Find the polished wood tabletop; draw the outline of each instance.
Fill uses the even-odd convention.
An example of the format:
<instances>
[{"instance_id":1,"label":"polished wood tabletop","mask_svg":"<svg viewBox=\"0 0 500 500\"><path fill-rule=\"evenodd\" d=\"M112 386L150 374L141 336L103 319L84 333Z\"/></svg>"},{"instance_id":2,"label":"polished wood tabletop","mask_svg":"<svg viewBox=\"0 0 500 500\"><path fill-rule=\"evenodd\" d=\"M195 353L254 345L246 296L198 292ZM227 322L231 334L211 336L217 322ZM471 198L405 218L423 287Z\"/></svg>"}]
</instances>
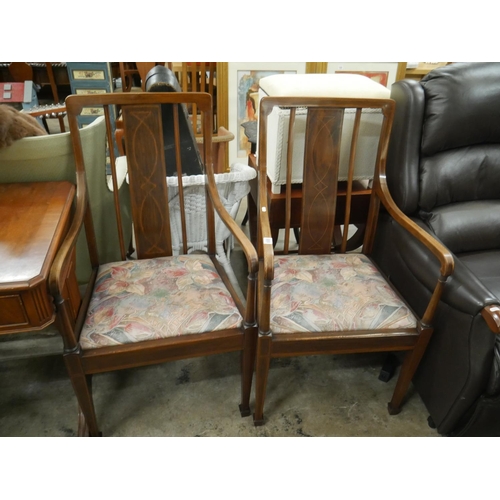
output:
<instances>
[{"instance_id":1,"label":"polished wood tabletop","mask_svg":"<svg viewBox=\"0 0 500 500\"><path fill-rule=\"evenodd\" d=\"M54 258L68 228L75 188L70 182L54 182L0 184L0 333L4 333L32 328L42 328L54 320L54 307L48 293L47 281Z\"/></svg>"}]
</instances>

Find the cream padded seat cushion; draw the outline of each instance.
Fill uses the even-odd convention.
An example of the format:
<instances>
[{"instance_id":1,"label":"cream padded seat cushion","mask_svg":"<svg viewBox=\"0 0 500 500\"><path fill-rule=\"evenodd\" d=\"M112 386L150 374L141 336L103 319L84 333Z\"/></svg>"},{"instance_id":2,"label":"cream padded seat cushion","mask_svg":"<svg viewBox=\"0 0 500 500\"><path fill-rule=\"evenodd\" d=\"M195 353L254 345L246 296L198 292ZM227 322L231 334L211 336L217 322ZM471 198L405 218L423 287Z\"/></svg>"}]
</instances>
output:
<instances>
[{"instance_id":1,"label":"cream padded seat cushion","mask_svg":"<svg viewBox=\"0 0 500 500\"><path fill-rule=\"evenodd\" d=\"M391 96L389 89L365 76L352 74L306 74L296 75L278 74L260 79L259 99L266 96L288 96L387 99ZM273 192L280 192L280 186L286 183L286 155L288 144L287 134L289 118L289 111L285 109L275 109L268 118L267 167L268 176L271 181ZM361 121L355 167L354 180L368 180L372 178L378 143L379 132L383 117L379 111L371 113L365 112ZM304 156L306 111L298 110L296 116L292 168L292 183L302 183L302 165ZM355 109L346 112L342 137L339 180L347 180L349 148L354 123Z\"/></svg>"},{"instance_id":2,"label":"cream padded seat cushion","mask_svg":"<svg viewBox=\"0 0 500 500\"><path fill-rule=\"evenodd\" d=\"M380 98L384 99L389 98L390 93L389 89L365 76L354 74L279 74L262 78L259 83L261 89L264 95L275 96L295 96L318 97L328 97L371 98Z\"/></svg>"}]
</instances>

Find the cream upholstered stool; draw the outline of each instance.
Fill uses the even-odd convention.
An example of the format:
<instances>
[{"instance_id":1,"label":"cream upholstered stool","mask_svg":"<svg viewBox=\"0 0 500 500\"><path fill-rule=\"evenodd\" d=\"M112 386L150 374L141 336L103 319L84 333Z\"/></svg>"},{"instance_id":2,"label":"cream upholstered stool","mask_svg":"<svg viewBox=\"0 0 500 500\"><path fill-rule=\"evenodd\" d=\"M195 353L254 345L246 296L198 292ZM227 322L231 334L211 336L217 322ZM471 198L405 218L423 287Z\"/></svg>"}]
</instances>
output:
<instances>
[{"instance_id":1,"label":"cream upholstered stool","mask_svg":"<svg viewBox=\"0 0 500 500\"><path fill-rule=\"evenodd\" d=\"M267 96L281 96L370 99L386 99L390 97L389 89L365 76L354 74L279 74L261 78L259 85L259 100ZM269 215L273 237L275 244L280 229L285 227L285 190L287 166L286 162L288 143L287 131L290 113L288 109L274 109L268 118L267 141L267 164ZM364 113L361 120L358 141L359 145L355 163L354 180L359 181L359 190L353 200L352 209L365 213L368 209L370 188L369 184L372 177L380 129L383 117L378 109L371 113ZM297 110L295 118L291 172L292 200L291 226L295 231L300 227L299 210L301 202L302 165L304 158L304 135L307 116L307 111ZM339 181L347 180L349 149L356 113L353 108L345 114L342 133ZM255 213L256 205L255 190L251 190L253 197L249 196L249 207L250 231L255 243L256 227ZM343 217L343 207L337 206L338 217ZM257 143L257 164L259 163ZM357 244L357 240L353 239L352 244ZM338 188L342 191L342 181Z\"/></svg>"},{"instance_id":2,"label":"cream upholstered stool","mask_svg":"<svg viewBox=\"0 0 500 500\"><path fill-rule=\"evenodd\" d=\"M390 97L390 90L367 77L355 74L302 74L298 75L278 74L260 79L259 99L265 96L326 97L345 98L364 98L385 99ZM267 155L267 169L273 193L280 193L280 188L286 181L286 165L285 161L289 138L282 132L288 129L289 111L285 109L275 109L268 119ZM363 117L360 127L359 139L360 147L355 166L355 180L371 179L382 118L381 112L378 110ZM302 164L304 156L304 136L307 111L297 112L292 163L292 183L302 183ZM341 170L338 180L346 180L349 152L346 145L350 144L354 122L355 109L345 115L341 146Z\"/></svg>"}]
</instances>

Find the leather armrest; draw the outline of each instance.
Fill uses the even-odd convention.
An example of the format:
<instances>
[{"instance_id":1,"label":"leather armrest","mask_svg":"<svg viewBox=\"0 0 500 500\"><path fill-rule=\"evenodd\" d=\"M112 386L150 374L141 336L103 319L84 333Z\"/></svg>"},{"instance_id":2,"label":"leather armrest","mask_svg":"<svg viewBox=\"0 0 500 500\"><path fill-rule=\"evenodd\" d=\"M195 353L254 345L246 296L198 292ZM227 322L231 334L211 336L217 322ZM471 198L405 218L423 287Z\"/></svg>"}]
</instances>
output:
<instances>
[{"instance_id":1,"label":"leather armrest","mask_svg":"<svg viewBox=\"0 0 500 500\"><path fill-rule=\"evenodd\" d=\"M498 300L466 266L456 257L454 271L447 281L441 299L445 303L451 307L467 314L474 315L481 313L486 306L498 304ZM439 270L439 262L423 245L414 238L410 237L404 229L394 223L392 235L394 239L394 243L401 257L416 279L431 292L435 285L435 277ZM431 234L429 230L423 222L414 218L415 223Z\"/></svg>"},{"instance_id":2,"label":"leather armrest","mask_svg":"<svg viewBox=\"0 0 500 500\"><path fill-rule=\"evenodd\" d=\"M425 105L425 98L424 91L419 82L412 80L403 80L391 85L391 98L396 101L396 107L389 148L386 168L387 174L387 181L392 197L400 209L407 215L415 213L418 207L419 191L418 165L420 160L420 145Z\"/></svg>"}]
</instances>

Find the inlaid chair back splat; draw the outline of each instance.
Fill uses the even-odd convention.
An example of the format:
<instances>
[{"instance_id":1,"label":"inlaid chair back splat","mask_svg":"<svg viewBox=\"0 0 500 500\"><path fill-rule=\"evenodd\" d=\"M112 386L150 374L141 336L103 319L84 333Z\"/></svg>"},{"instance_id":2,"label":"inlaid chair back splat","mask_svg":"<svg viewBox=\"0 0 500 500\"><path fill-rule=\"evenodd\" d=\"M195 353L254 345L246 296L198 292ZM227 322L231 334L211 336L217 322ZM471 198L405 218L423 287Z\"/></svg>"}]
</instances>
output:
<instances>
[{"instance_id":1,"label":"inlaid chair back splat","mask_svg":"<svg viewBox=\"0 0 500 500\"><path fill-rule=\"evenodd\" d=\"M62 248L56 259L50 283L60 315L59 327L64 340L64 357L80 410L79 435L99 435L90 382L93 374L179 359L233 351L241 351L241 415L250 415L249 402L257 331L255 317L255 286L258 261L255 249L221 203L215 182L211 154L212 99L207 93L124 93L86 96L70 96L66 102L75 155L77 174L77 201L74 219ZM127 155L128 183L135 249L134 257L127 257L128 242L121 231L118 240L122 261L100 265L88 199L88 192L77 118L84 108L103 106L107 127L108 142L114 141L109 107L120 106L123 113L124 144ZM204 154L206 209L202 214L206 225L206 252L188 252L187 241L189 218L185 214L184 205L185 201L178 116L182 104L196 104L205 121ZM65 268L79 232L85 228L93 271L76 323L67 313L68 303L61 286L61 270ZM246 289L246 305L240 300L216 255L215 212L244 250L248 265L248 283ZM173 249L173 233L170 223L166 160L164 137L162 129L161 108L166 103L174 109L173 146L176 168L183 248ZM121 229L120 202L114 152L109 148L116 206L117 224Z\"/></svg>"},{"instance_id":2,"label":"inlaid chair back splat","mask_svg":"<svg viewBox=\"0 0 500 500\"><path fill-rule=\"evenodd\" d=\"M264 424L264 402L271 358L300 355L386 351L408 351L389 407L390 413L398 413L405 394L432 333L432 318L446 279L453 271L453 259L444 247L429 236L397 209L388 191L385 180L385 166L388 144L394 113L394 101L387 99L310 98L301 97L264 97L260 103L258 164L259 180L258 209L258 251L260 263L258 286L258 316L259 334L257 348L255 425ZM415 238L430 249L440 262L440 275L435 277L434 292L422 317L417 317L400 298L397 292L369 258L375 233L377 217L381 203L408 232L410 238ZM276 107L290 110L287 156L287 178L284 193L286 209L286 227L284 248L280 255L274 253L269 216L266 162L267 118ZM300 212L300 236L297 249L292 251L288 239L293 191L291 170L295 117L298 109L307 109ZM371 159L373 170L371 190L354 180L359 130L363 112L381 112L384 118L377 132L378 149L375 157ZM354 252L347 252L348 229L352 222L354 197L369 194L363 245ZM344 117L346 112L355 113L351 135L347 145L342 140ZM343 225L343 233L335 244L334 233ZM347 155L343 154L342 148L347 148Z\"/></svg>"}]
</instances>

